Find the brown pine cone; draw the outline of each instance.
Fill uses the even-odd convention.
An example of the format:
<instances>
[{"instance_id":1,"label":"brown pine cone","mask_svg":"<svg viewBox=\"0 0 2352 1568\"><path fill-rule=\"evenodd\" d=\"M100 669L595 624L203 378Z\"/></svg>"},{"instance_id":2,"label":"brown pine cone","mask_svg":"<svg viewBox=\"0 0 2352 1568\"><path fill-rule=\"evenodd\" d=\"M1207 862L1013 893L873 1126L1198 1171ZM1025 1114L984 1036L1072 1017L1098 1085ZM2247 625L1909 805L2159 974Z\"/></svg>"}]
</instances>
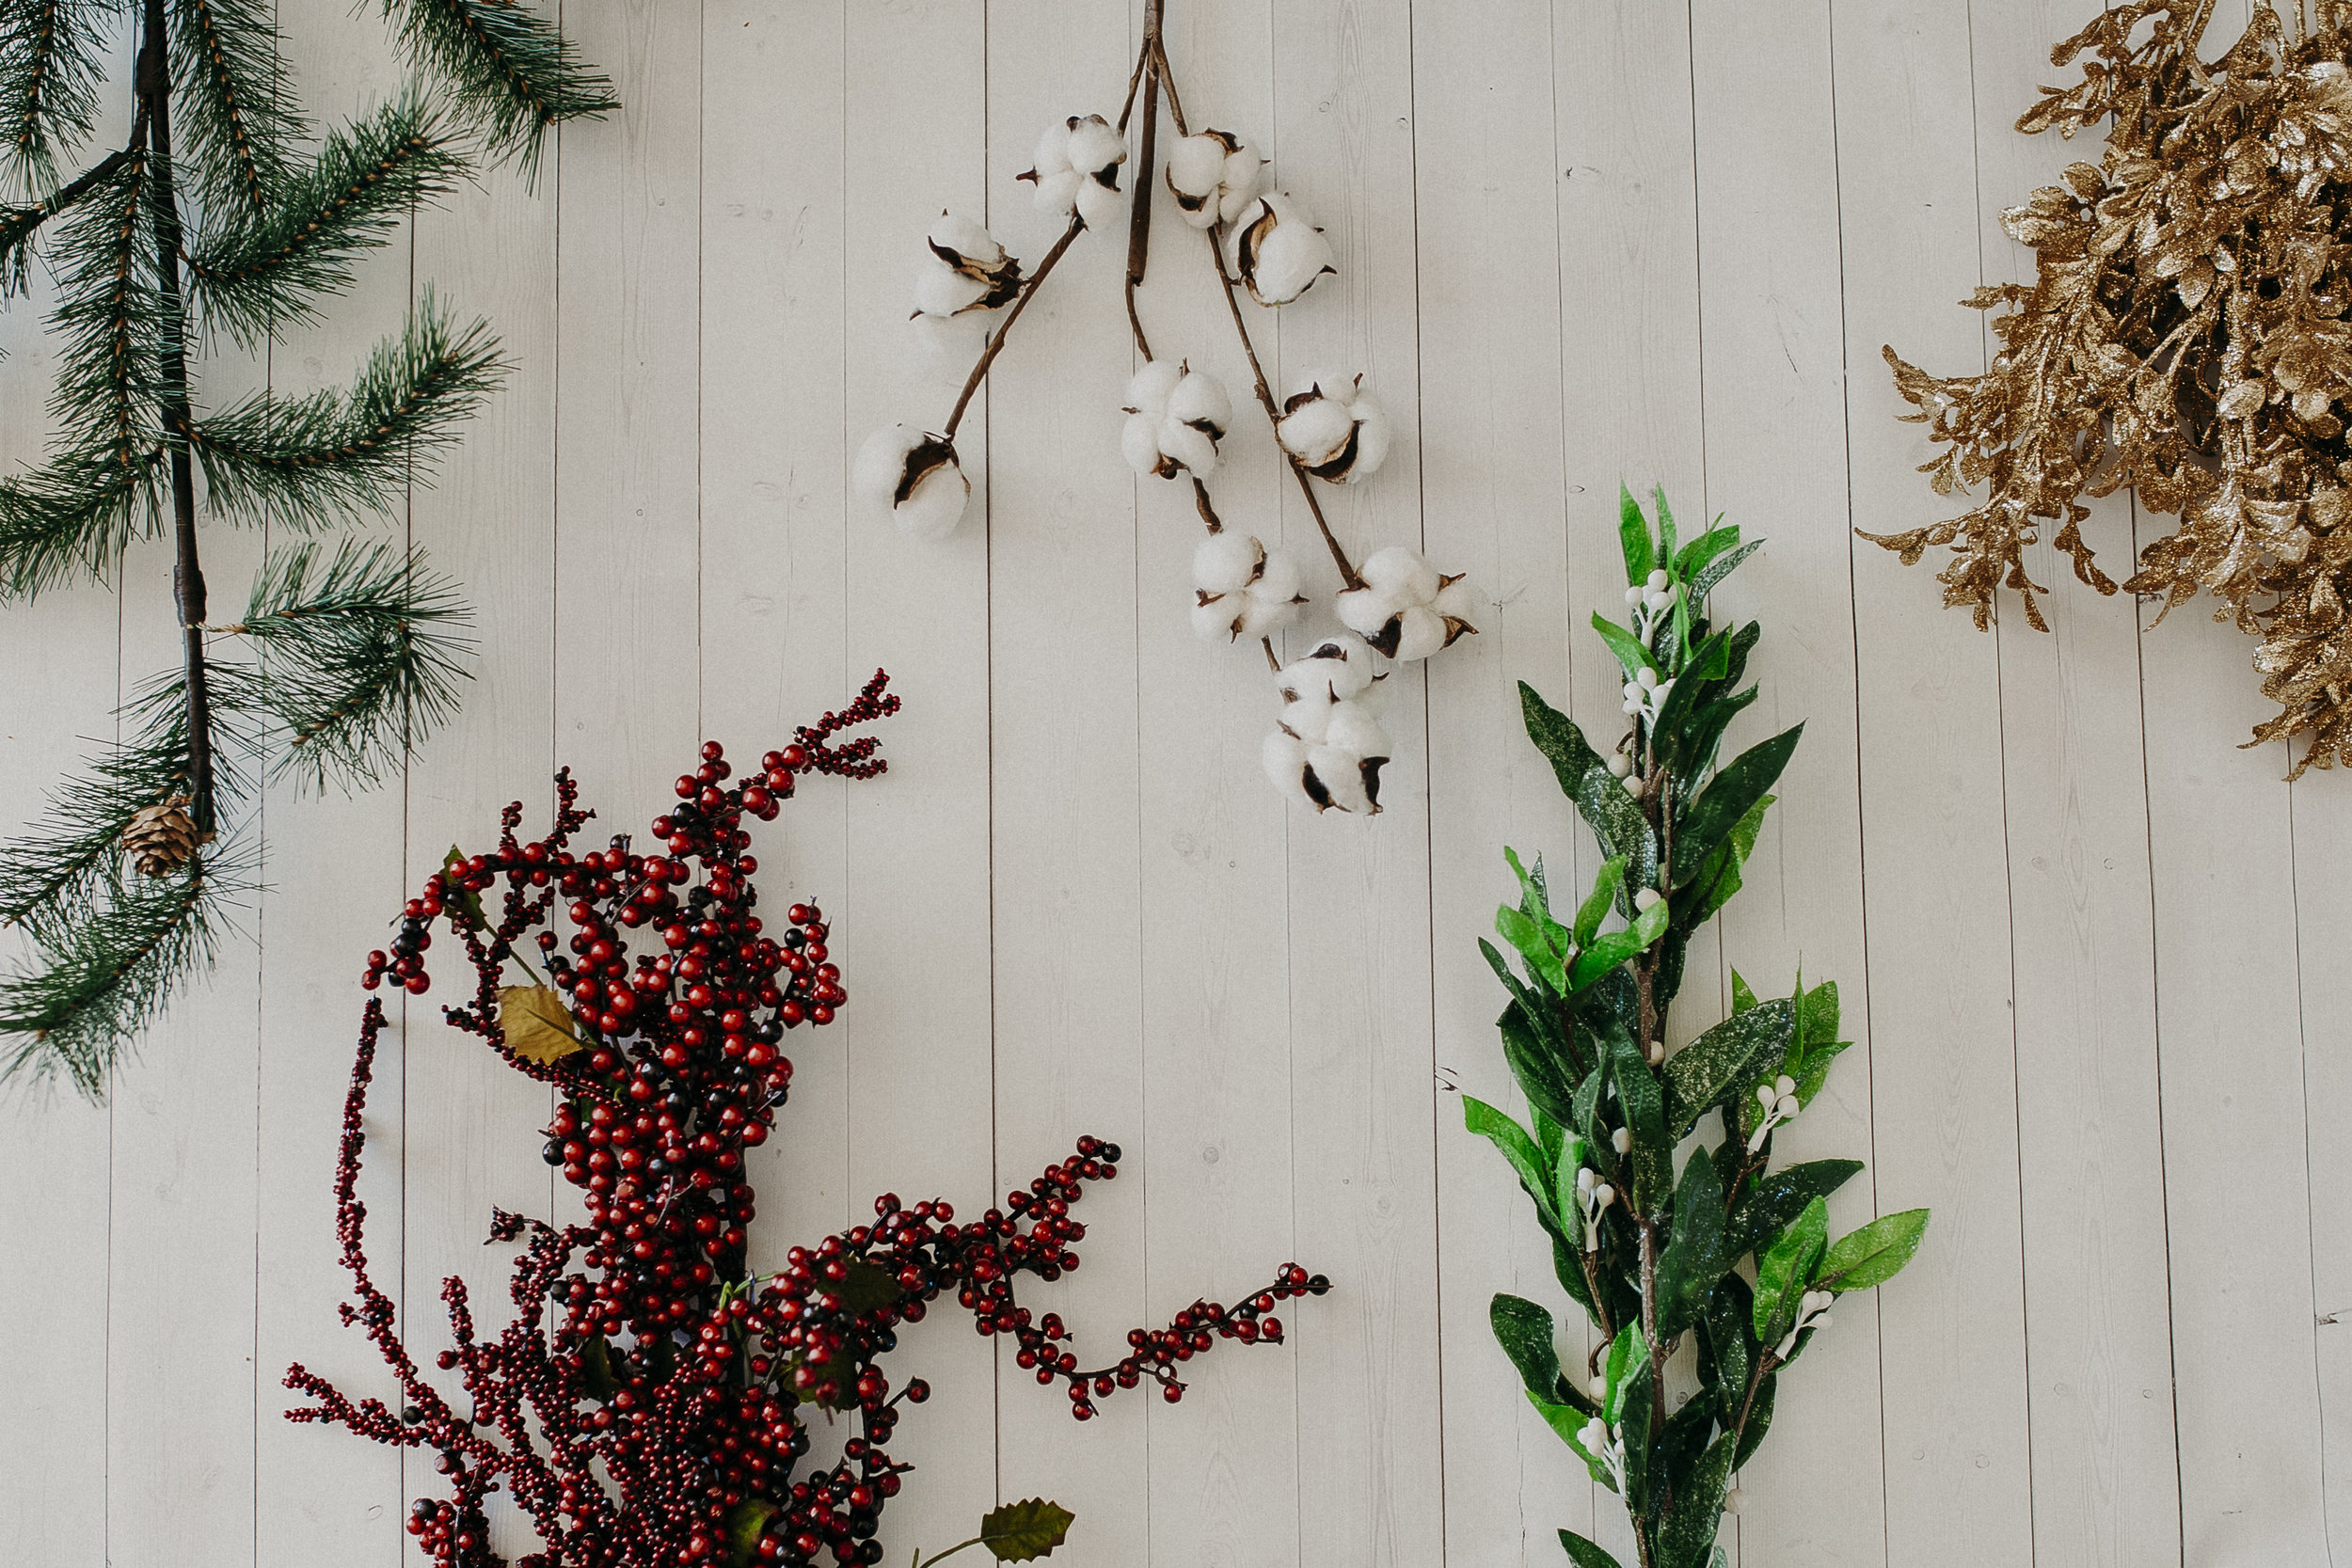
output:
<instances>
[{"instance_id":1,"label":"brown pine cone","mask_svg":"<svg viewBox=\"0 0 2352 1568\"><path fill-rule=\"evenodd\" d=\"M122 845L139 874L152 877L167 875L188 863L200 838L186 808L190 802L187 797L176 795L166 800L144 807L133 816L122 835Z\"/></svg>"}]
</instances>

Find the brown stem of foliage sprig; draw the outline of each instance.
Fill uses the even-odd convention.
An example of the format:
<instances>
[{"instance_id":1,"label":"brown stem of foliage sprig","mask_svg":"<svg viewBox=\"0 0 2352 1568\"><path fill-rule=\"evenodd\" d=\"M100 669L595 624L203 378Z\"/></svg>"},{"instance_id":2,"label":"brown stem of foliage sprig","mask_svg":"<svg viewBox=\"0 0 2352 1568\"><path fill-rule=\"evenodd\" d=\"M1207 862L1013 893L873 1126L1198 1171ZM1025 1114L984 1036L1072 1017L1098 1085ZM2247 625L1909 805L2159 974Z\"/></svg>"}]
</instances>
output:
<instances>
[{"instance_id":1,"label":"brown stem of foliage sprig","mask_svg":"<svg viewBox=\"0 0 2352 1568\"><path fill-rule=\"evenodd\" d=\"M493 1338L479 1333L463 1279L442 1283L453 1341L435 1360L463 1385L454 1401L426 1377L398 1330L395 1304L371 1276L358 1185L372 1068L388 1014L378 996L366 1000L334 1183L343 1261L355 1283L343 1321L360 1325L400 1382L401 1406L349 1396L298 1364L284 1381L314 1402L288 1418L337 1423L379 1443L436 1450L453 1496L416 1502L406 1527L441 1568L494 1568L484 1500L506 1490L542 1542L516 1568L664 1568L881 1562L880 1518L909 1468L886 1451L901 1405L929 1397L919 1377L895 1389L880 1360L949 1292L986 1335L1009 1335L1041 1384L1063 1383L1080 1420L1114 1391L1153 1382L1174 1402L1182 1366L1219 1341L1280 1342L1277 1303L1328 1288L1294 1264L1236 1307L1198 1301L1161 1331L1134 1330L1119 1361L1082 1371L1057 1314L1034 1315L1013 1293L1021 1275L1052 1281L1077 1266L1085 1227L1071 1214L1089 1184L1116 1178L1120 1149L1092 1137L976 1221L960 1222L948 1202L877 1198L874 1221L788 1251L781 1272L751 1274L745 1252L755 1206L743 1151L767 1140L793 1074L780 1044L792 1027L828 1023L845 999L820 910L795 904L773 930L758 916L747 817L771 821L804 772L866 778L885 769L872 736L834 737L898 709L879 672L854 703L798 735L739 784L716 742L677 784L678 803L652 824L663 852L640 854L626 838L577 854L571 840L589 820L568 771L557 774L557 821L547 838L519 842L520 803L506 807L496 850L451 859L405 908L392 953L371 954L362 983L425 992L432 925L464 945L475 999L443 1016L560 1094L545 1155L585 1197L588 1224L562 1227L498 1212L490 1239L524 1243L509 1282L515 1318ZM796 1473L810 1448L808 1409L856 1415L857 1433L832 1466ZM505 961L528 937L545 955L555 990L505 985ZM550 927L559 903L575 934L564 943ZM629 932L656 938L632 957ZM504 884L495 917L485 897Z\"/></svg>"},{"instance_id":2,"label":"brown stem of foliage sprig","mask_svg":"<svg viewBox=\"0 0 2352 1568\"><path fill-rule=\"evenodd\" d=\"M1953 549L1941 576L1947 604L1968 608L1983 629L2003 585L2017 593L2030 625L2046 630L2024 554L2045 531L2087 586L2116 593L2080 529L2090 514L2080 499L2131 488L2145 513L2178 515L2178 530L2145 546L2122 590L2162 599L2166 612L2204 592L2262 645L2253 662L2280 713L2255 728L2249 744L2306 738L2293 773L2352 756L2352 452L2344 412L2352 386L2343 213L2352 195L2352 7L2334 0L2296 7L2294 33L2271 5L2257 5L2240 40L2212 63L2198 55L2214 10L2211 0L2132 0L2107 7L2052 54L2059 65L2089 54L2082 81L2043 94L2016 122L2021 133L2106 131L2106 150L2002 215L2008 232L2038 254L2036 279L1979 289L1967 304L1991 312L1999 350L1983 374L1936 377L1885 350L1899 389L1945 451L1924 467L1939 495L1984 483L1984 500L1956 518L1872 538L1915 563L1931 546Z\"/></svg>"}]
</instances>

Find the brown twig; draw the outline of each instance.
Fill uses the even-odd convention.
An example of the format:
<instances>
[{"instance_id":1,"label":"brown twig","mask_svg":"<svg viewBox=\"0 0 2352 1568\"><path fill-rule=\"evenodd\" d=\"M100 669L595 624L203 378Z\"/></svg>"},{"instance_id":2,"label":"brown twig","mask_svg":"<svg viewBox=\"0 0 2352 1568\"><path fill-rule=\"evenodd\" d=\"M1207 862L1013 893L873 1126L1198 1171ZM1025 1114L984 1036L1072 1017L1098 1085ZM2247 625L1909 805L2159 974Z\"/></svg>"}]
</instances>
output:
<instances>
[{"instance_id":1,"label":"brown twig","mask_svg":"<svg viewBox=\"0 0 2352 1568\"><path fill-rule=\"evenodd\" d=\"M1035 274L1028 280L1006 318L992 336L960 392L942 435L951 443L963 415L1007 340L1011 329L1048 276L1086 227L1084 220L1073 214L1068 229L1044 258Z\"/></svg>"}]
</instances>

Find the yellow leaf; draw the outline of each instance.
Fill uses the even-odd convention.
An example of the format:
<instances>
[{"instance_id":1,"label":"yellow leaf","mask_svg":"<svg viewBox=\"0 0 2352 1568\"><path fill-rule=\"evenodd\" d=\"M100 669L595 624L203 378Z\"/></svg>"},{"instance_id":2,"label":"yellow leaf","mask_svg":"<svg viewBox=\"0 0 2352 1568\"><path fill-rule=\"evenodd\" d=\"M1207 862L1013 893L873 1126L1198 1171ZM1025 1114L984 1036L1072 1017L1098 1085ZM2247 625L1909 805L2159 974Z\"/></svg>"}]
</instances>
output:
<instances>
[{"instance_id":1,"label":"yellow leaf","mask_svg":"<svg viewBox=\"0 0 2352 1568\"><path fill-rule=\"evenodd\" d=\"M545 986L517 986L500 989L499 1024L508 1049L523 1059L546 1066L586 1048L586 1042L580 1037L567 1006L559 993Z\"/></svg>"}]
</instances>

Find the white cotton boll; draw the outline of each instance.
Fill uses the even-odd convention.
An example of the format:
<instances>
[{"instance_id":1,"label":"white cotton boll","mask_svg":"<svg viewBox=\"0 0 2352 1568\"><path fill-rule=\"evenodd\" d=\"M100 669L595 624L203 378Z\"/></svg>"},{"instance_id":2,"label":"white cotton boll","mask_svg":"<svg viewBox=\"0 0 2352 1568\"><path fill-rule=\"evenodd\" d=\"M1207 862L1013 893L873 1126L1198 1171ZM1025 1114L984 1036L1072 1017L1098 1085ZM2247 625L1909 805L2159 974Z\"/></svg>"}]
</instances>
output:
<instances>
[{"instance_id":1,"label":"white cotton boll","mask_svg":"<svg viewBox=\"0 0 2352 1568\"><path fill-rule=\"evenodd\" d=\"M914 303L918 312L940 317L953 316L969 309L988 296L991 286L985 281L967 277L932 255L918 274L914 293Z\"/></svg>"},{"instance_id":2,"label":"white cotton boll","mask_svg":"<svg viewBox=\"0 0 2352 1568\"><path fill-rule=\"evenodd\" d=\"M1208 433L1193 425L1168 419L1162 421L1156 438L1159 451L1168 459L1197 475L1207 475L1215 470L1217 461L1217 446Z\"/></svg>"},{"instance_id":3,"label":"white cotton boll","mask_svg":"<svg viewBox=\"0 0 2352 1568\"><path fill-rule=\"evenodd\" d=\"M1229 149L1216 132L1206 132L1176 139L1168 150L1166 175L1172 189L1182 196L1205 198L1216 195L1222 179Z\"/></svg>"},{"instance_id":4,"label":"white cotton boll","mask_svg":"<svg viewBox=\"0 0 2352 1568\"><path fill-rule=\"evenodd\" d=\"M1130 411L1147 413L1157 419L1168 414L1172 395L1185 374L1181 361L1154 360L1147 363L1134 373L1126 388L1124 404Z\"/></svg>"},{"instance_id":5,"label":"white cotton boll","mask_svg":"<svg viewBox=\"0 0 2352 1568\"><path fill-rule=\"evenodd\" d=\"M928 370L936 372L952 367L960 382L986 343L991 317L988 312L968 312L948 317L916 311L905 325L914 343L917 360Z\"/></svg>"},{"instance_id":6,"label":"white cotton boll","mask_svg":"<svg viewBox=\"0 0 2352 1568\"><path fill-rule=\"evenodd\" d=\"M916 483L906 499L898 506L893 515L904 531L920 541L934 542L946 538L959 526L968 503L971 483L952 458L933 468Z\"/></svg>"},{"instance_id":7,"label":"white cotton boll","mask_svg":"<svg viewBox=\"0 0 2352 1568\"><path fill-rule=\"evenodd\" d=\"M1355 460L1344 477L1343 483L1359 483L1373 476L1384 463L1391 445L1391 425L1384 407L1368 393L1359 392L1351 406L1357 420L1356 436L1357 449Z\"/></svg>"},{"instance_id":8,"label":"white cotton boll","mask_svg":"<svg viewBox=\"0 0 2352 1568\"><path fill-rule=\"evenodd\" d=\"M1385 594L1395 605L1427 605L1438 594L1439 576L1418 552L1406 546L1391 546L1375 552L1361 566L1359 574L1368 585Z\"/></svg>"},{"instance_id":9,"label":"white cotton boll","mask_svg":"<svg viewBox=\"0 0 2352 1568\"><path fill-rule=\"evenodd\" d=\"M1432 608L1440 615L1468 626L1476 608L1474 591L1466 576L1458 576L1441 587L1432 602Z\"/></svg>"},{"instance_id":10,"label":"white cotton boll","mask_svg":"<svg viewBox=\"0 0 2352 1568\"><path fill-rule=\"evenodd\" d=\"M1257 581L1250 588L1251 595L1287 603L1300 597L1302 582L1302 568L1295 558L1283 551L1265 551ZM1263 549L1254 539L1250 544Z\"/></svg>"},{"instance_id":11,"label":"white cotton boll","mask_svg":"<svg viewBox=\"0 0 2352 1568\"><path fill-rule=\"evenodd\" d=\"M1316 804L1305 788L1304 780L1309 755L1309 747L1296 737L1277 729L1266 736L1262 748L1262 764L1268 778L1282 794L1298 802L1312 806Z\"/></svg>"},{"instance_id":12,"label":"white cotton boll","mask_svg":"<svg viewBox=\"0 0 2352 1568\"><path fill-rule=\"evenodd\" d=\"M926 236L930 244L953 251L985 266L1000 265L1005 259L1004 248L983 225L951 213L944 213Z\"/></svg>"},{"instance_id":13,"label":"white cotton boll","mask_svg":"<svg viewBox=\"0 0 2352 1568\"><path fill-rule=\"evenodd\" d=\"M1191 612L1193 629L1202 640L1220 643L1232 641L1237 635L1237 624L1243 613L1233 595L1220 595L1195 605Z\"/></svg>"},{"instance_id":14,"label":"white cotton boll","mask_svg":"<svg viewBox=\"0 0 2352 1568\"><path fill-rule=\"evenodd\" d=\"M1263 638L1294 622L1301 606L1289 599L1262 596L1253 589L1246 598L1246 605L1240 620L1239 637L1250 639Z\"/></svg>"},{"instance_id":15,"label":"white cotton boll","mask_svg":"<svg viewBox=\"0 0 2352 1568\"><path fill-rule=\"evenodd\" d=\"M1227 157L1222 173L1218 214L1224 222L1232 223L1240 217L1253 200L1267 189L1268 172L1267 163L1244 144Z\"/></svg>"},{"instance_id":16,"label":"white cotton boll","mask_svg":"<svg viewBox=\"0 0 2352 1568\"><path fill-rule=\"evenodd\" d=\"M910 425L898 424L874 432L862 446L851 473L853 490L867 506L890 513L902 529L916 538L930 541L946 538L962 518L971 488L950 446Z\"/></svg>"},{"instance_id":17,"label":"white cotton boll","mask_svg":"<svg viewBox=\"0 0 2352 1568\"><path fill-rule=\"evenodd\" d=\"M1391 754L1391 743L1388 735L1374 717L1357 703L1350 701L1334 704L1329 715L1323 744L1334 750L1349 752L1359 758L1385 757Z\"/></svg>"},{"instance_id":18,"label":"white cotton boll","mask_svg":"<svg viewBox=\"0 0 2352 1568\"><path fill-rule=\"evenodd\" d=\"M1401 662L1423 659L1442 649L1447 642L1447 627L1444 619L1426 605L1416 604L1407 607L1399 612L1400 633L1391 657Z\"/></svg>"},{"instance_id":19,"label":"white cotton boll","mask_svg":"<svg viewBox=\"0 0 2352 1568\"><path fill-rule=\"evenodd\" d=\"M1326 639L1303 657L1287 666L1279 673L1278 684L1287 692L1298 696L1311 691L1325 692L1337 699L1358 698L1372 684L1375 654L1369 644L1357 636L1343 634Z\"/></svg>"},{"instance_id":20,"label":"white cotton boll","mask_svg":"<svg viewBox=\"0 0 2352 1568\"><path fill-rule=\"evenodd\" d=\"M1049 124L1042 133L1033 153L1031 173L1040 177L1070 171L1074 167L1070 156L1072 132L1077 122L1073 119Z\"/></svg>"},{"instance_id":21,"label":"white cotton boll","mask_svg":"<svg viewBox=\"0 0 2352 1568\"><path fill-rule=\"evenodd\" d=\"M1320 690L1284 704L1280 721L1281 726L1308 745L1323 744L1331 720L1340 705L1325 691Z\"/></svg>"},{"instance_id":22,"label":"white cotton boll","mask_svg":"<svg viewBox=\"0 0 2352 1568\"><path fill-rule=\"evenodd\" d=\"M926 434L914 426L899 423L874 430L862 445L852 468L851 488L861 501L872 509L889 513L898 503L897 491L904 476L907 457L927 439Z\"/></svg>"},{"instance_id":23,"label":"white cotton boll","mask_svg":"<svg viewBox=\"0 0 2352 1568\"><path fill-rule=\"evenodd\" d=\"M1306 769L1320 785L1329 806L1354 814L1368 815L1375 809L1363 757L1327 745L1309 750ZM1311 797L1314 784L1307 785Z\"/></svg>"},{"instance_id":24,"label":"white cotton boll","mask_svg":"<svg viewBox=\"0 0 2352 1568\"><path fill-rule=\"evenodd\" d=\"M1045 212L1064 216L1069 215L1075 208L1082 182L1081 177L1074 171L1066 168L1050 174L1041 173L1036 178L1034 198L1037 207Z\"/></svg>"},{"instance_id":25,"label":"white cotton boll","mask_svg":"<svg viewBox=\"0 0 2352 1568\"><path fill-rule=\"evenodd\" d=\"M1295 301L1324 273L1337 271L1329 242L1287 193L1263 195L1248 203L1233 223L1230 260L1232 270L1261 305L1278 306Z\"/></svg>"},{"instance_id":26,"label":"white cotton boll","mask_svg":"<svg viewBox=\"0 0 2352 1568\"><path fill-rule=\"evenodd\" d=\"M1138 475L1151 475L1156 472L1161 459L1159 440L1160 420L1151 413L1139 411L1130 414L1122 426L1120 443L1122 457Z\"/></svg>"},{"instance_id":27,"label":"white cotton boll","mask_svg":"<svg viewBox=\"0 0 2352 1568\"><path fill-rule=\"evenodd\" d=\"M1123 135L1100 115L1090 115L1071 122L1065 155L1070 166L1080 172L1091 176L1100 174L1125 160L1127 152Z\"/></svg>"},{"instance_id":28,"label":"white cotton boll","mask_svg":"<svg viewBox=\"0 0 2352 1568\"><path fill-rule=\"evenodd\" d=\"M1366 638L1377 637L1397 612L1397 608L1387 596L1375 589L1368 587L1342 592L1334 600L1334 609L1343 626Z\"/></svg>"},{"instance_id":29,"label":"white cotton boll","mask_svg":"<svg viewBox=\"0 0 2352 1568\"><path fill-rule=\"evenodd\" d=\"M1091 177L1080 179L1076 191L1075 209L1090 229L1105 229L1115 224L1123 212L1124 197L1114 187L1105 185Z\"/></svg>"},{"instance_id":30,"label":"white cotton boll","mask_svg":"<svg viewBox=\"0 0 2352 1568\"><path fill-rule=\"evenodd\" d=\"M1328 466L1343 453L1355 427L1353 417L1344 405L1328 397L1313 398L1298 404L1277 423L1278 441L1284 449L1311 469Z\"/></svg>"},{"instance_id":31,"label":"white cotton boll","mask_svg":"<svg viewBox=\"0 0 2352 1568\"><path fill-rule=\"evenodd\" d=\"M1167 405L1168 418L1185 423L1210 426L1218 436L1232 426L1232 405L1228 393L1216 377L1206 372L1194 371L1183 374L1170 392Z\"/></svg>"},{"instance_id":32,"label":"white cotton boll","mask_svg":"<svg viewBox=\"0 0 2352 1568\"><path fill-rule=\"evenodd\" d=\"M1271 564L1257 539L1228 531L1207 536L1196 548L1193 560L1193 585L1200 592L1219 594L1240 592L1260 575L1261 562Z\"/></svg>"}]
</instances>

